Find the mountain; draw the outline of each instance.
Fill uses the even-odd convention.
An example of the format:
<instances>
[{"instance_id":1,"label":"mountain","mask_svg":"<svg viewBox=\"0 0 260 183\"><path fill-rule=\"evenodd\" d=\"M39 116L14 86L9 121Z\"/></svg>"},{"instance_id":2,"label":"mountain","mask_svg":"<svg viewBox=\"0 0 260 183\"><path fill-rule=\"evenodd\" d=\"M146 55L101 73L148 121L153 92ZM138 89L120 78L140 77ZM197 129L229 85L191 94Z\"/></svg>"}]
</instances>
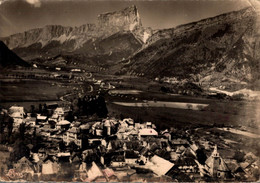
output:
<instances>
[{"instance_id":1,"label":"mountain","mask_svg":"<svg viewBox=\"0 0 260 183\"><path fill-rule=\"evenodd\" d=\"M74 52L79 53L83 53L89 55L107 55L107 51L117 53L123 56L116 58L119 60L128 56L138 50L151 33L151 29L142 27L141 21L136 6L131 6L119 11L106 13L98 15L98 24L87 24L77 27L66 27L59 25L48 25L42 28L33 29L25 32L12 35L3 39L4 42L17 54L24 58L31 58L42 57L46 58L61 54ZM120 49L117 47L104 48L104 45L109 43L112 38L119 40L112 41L114 45L128 45L128 47L124 46ZM122 50L122 48L126 48L128 50Z\"/></svg>"},{"instance_id":2,"label":"mountain","mask_svg":"<svg viewBox=\"0 0 260 183\"><path fill-rule=\"evenodd\" d=\"M0 67L4 68L8 67L23 66L28 67L29 65L29 64L20 58L14 53L10 50L9 49L1 40L0 43Z\"/></svg>"},{"instance_id":3,"label":"mountain","mask_svg":"<svg viewBox=\"0 0 260 183\"><path fill-rule=\"evenodd\" d=\"M38 63L48 59L48 63L60 63L60 59L65 63L72 64L83 63L82 66L89 65L97 65L101 67L107 67L114 66L116 74L130 74L147 77L152 79L159 78L163 79L167 78L179 81L187 80L208 86L233 85L242 86L259 81L260 35L259 5L255 6L256 5L236 11L227 13L182 25L170 29L154 30L150 28L144 28L136 6L131 6L119 11L104 13L97 16L98 24L87 24L77 27L66 27L58 25L49 25L42 28L34 29L21 33L16 34L2 39L13 51L23 58L30 59L38 58Z\"/></svg>"},{"instance_id":4,"label":"mountain","mask_svg":"<svg viewBox=\"0 0 260 183\"><path fill-rule=\"evenodd\" d=\"M136 6L135 5L124 9L120 11L110 12L98 15L98 24L100 28L104 29L108 29L111 31L115 32L124 30L128 31L128 30L132 31L133 30L137 27L141 27L142 26L140 17Z\"/></svg>"},{"instance_id":5,"label":"mountain","mask_svg":"<svg viewBox=\"0 0 260 183\"><path fill-rule=\"evenodd\" d=\"M202 82L213 83L219 85L225 81L237 83L242 83L253 82L259 79L260 39L259 12L252 7L228 13L183 25L181 25L171 29L159 30L153 33L139 51L125 62L126 63L123 69L132 74L145 76L153 79L157 77L162 78L167 77L174 78L178 80L183 80L187 79L196 82Z\"/></svg>"}]
</instances>

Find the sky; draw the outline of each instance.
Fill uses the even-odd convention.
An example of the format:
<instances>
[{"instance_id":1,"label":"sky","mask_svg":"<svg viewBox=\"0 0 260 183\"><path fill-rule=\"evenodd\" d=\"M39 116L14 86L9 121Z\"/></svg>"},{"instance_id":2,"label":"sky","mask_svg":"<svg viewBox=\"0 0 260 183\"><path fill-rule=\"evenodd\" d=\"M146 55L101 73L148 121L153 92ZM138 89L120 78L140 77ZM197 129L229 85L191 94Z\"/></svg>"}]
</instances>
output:
<instances>
[{"instance_id":1,"label":"sky","mask_svg":"<svg viewBox=\"0 0 260 183\"><path fill-rule=\"evenodd\" d=\"M96 23L98 14L119 10L132 5L136 5L140 15L142 23L144 27L149 27L156 29L172 28L178 25L200 20L208 17L212 17L220 14L241 9L250 5L247 0L163 0L159 1L151 0L147 1L141 0L135 1L115 0L111 1L91 0L0 0L0 37L3 37L35 28L43 27L47 25L79 26L88 23Z\"/></svg>"}]
</instances>

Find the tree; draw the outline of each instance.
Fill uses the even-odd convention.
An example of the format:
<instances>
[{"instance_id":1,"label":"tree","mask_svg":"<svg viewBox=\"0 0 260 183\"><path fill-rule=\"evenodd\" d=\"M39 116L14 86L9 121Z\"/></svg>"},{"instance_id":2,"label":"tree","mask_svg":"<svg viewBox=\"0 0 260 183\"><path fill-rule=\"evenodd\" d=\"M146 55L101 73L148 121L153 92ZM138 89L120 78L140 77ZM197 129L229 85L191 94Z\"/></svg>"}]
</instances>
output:
<instances>
[{"instance_id":1,"label":"tree","mask_svg":"<svg viewBox=\"0 0 260 183\"><path fill-rule=\"evenodd\" d=\"M43 107L43 109L42 113L45 115L49 114L48 113L48 111L46 103L45 103Z\"/></svg>"},{"instance_id":2,"label":"tree","mask_svg":"<svg viewBox=\"0 0 260 183\"><path fill-rule=\"evenodd\" d=\"M27 147L21 139L17 139L15 143L14 144L13 151L10 155L10 160L14 162L16 162L20 159L25 156L27 158L29 158L30 152L29 148Z\"/></svg>"},{"instance_id":3,"label":"tree","mask_svg":"<svg viewBox=\"0 0 260 183\"><path fill-rule=\"evenodd\" d=\"M66 148L65 143L62 141L59 142L59 147L60 151L64 151Z\"/></svg>"},{"instance_id":4,"label":"tree","mask_svg":"<svg viewBox=\"0 0 260 183\"><path fill-rule=\"evenodd\" d=\"M99 117L107 117L108 112L105 100L105 98L101 96L99 96L97 100L97 110L96 112Z\"/></svg>"},{"instance_id":5,"label":"tree","mask_svg":"<svg viewBox=\"0 0 260 183\"><path fill-rule=\"evenodd\" d=\"M42 113L42 104L39 104L39 113Z\"/></svg>"},{"instance_id":6,"label":"tree","mask_svg":"<svg viewBox=\"0 0 260 183\"><path fill-rule=\"evenodd\" d=\"M10 137L12 133L13 127L13 122L14 124L13 118L9 117L8 122L8 136Z\"/></svg>"},{"instance_id":7,"label":"tree","mask_svg":"<svg viewBox=\"0 0 260 183\"><path fill-rule=\"evenodd\" d=\"M5 126L4 127L4 123L6 116L5 114L1 114L0 117L0 134L3 134Z\"/></svg>"},{"instance_id":8,"label":"tree","mask_svg":"<svg viewBox=\"0 0 260 183\"><path fill-rule=\"evenodd\" d=\"M121 112L119 116L120 120L123 120L125 118L123 114Z\"/></svg>"},{"instance_id":9,"label":"tree","mask_svg":"<svg viewBox=\"0 0 260 183\"><path fill-rule=\"evenodd\" d=\"M31 105L31 112L30 110L31 114L31 117L36 117L35 108L35 106L33 105Z\"/></svg>"},{"instance_id":10,"label":"tree","mask_svg":"<svg viewBox=\"0 0 260 183\"><path fill-rule=\"evenodd\" d=\"M81 98L78 98L78 100L77 105L79 109L80 109L82 105L82 101Z\"/></svg>"},{"instance_id":11,"label":"tree","mask_svg":"<svg viewBox=\"0 0 260 183\"><path fill-rule=\"evenodd\" d=\"M73 152L77 150L78 148L78 147L73 140L72 142L70 142L68 147L70 152L72 153Z\"/></svg>"},{"instance_id":12,"label":"tree","mask_svg":"<svg viewBox=\"0 0 260 183\"><path fill-rule=\"evenodd\" d=\"M207 157L204 151L204 148L200 148L196 150L196 154L198 159L198 162L203 165L204 165L207 158Z\"/></svg>"},{"instance_id":13,"label":"tree","mask_svg":"<svg viewBox=\"0 0 260 183\"><path fill-rule=\"evenodd\" d=\"M67 120L71 122L75 121L74 120L74 116L72 111L69 111L66 117L64 118Z\"/></svg>"},{"instance_id":14,"label":"tree","mask_svg":"<svg viewBox=\"0 0 260 183\"><path fill-rule=\"evenodd\" d=\"M245 159L245 153L243 151L237 150L234 155L233 157L236 161L237 160L238 163L243 162Z\"/></svg>"},{"instance_id":15,"label":"tree","mask_svg":"<svg viewBox=\"0 0 260 183\"><path fill-rule=\"evenodd\" d=\"M25 123L21 123L19 127L19 132L21 140L22 139L24 139L24 135L26 130L26 126Z\"/></svg>"}]
</instances>

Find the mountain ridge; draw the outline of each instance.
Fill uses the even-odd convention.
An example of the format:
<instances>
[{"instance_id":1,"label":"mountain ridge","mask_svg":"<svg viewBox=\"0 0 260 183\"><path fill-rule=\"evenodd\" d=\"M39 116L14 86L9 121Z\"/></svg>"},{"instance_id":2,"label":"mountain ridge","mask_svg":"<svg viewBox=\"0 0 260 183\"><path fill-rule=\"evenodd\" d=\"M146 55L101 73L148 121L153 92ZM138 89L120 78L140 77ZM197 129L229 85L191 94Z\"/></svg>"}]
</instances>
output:
<instances>
[{"instance_id":1,"label":"mountain ridge","mask_svg":"<svg viewBox=\"0 0 260 183\"><path fill-rule=\"evenodd\" d=\"M151 34L151 29L147 28L143 28L141 22L138 11L135 5L126 8L120 11L112 12L98 15L98 24L86 24L76 27L56 25L47 25L42 28L38 28L29 30L22 33L19 33L3 38L2 39L9 48L13 50L19 55L24 58L27 58L29 52L35 53L34 57L41 55L50 57L56 54L61 54L66 52L70 52L77 51L82 48L85 43L94 42L101 39L105 39L119 32L125 31L126 32L130 32L134 35L134 39L138 40L142 45L145 40L143 37L144 33L146 36Z\"/></svg>"}]
</instances>

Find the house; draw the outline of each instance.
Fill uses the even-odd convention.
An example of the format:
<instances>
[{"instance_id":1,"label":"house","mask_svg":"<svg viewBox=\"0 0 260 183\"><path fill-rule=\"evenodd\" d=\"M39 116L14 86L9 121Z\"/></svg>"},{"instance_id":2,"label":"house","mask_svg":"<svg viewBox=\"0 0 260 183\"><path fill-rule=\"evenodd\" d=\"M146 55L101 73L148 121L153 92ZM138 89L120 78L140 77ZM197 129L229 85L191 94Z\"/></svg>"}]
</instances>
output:
<instances>
[{"instance_id":1,"label":"house","mask_svg":"<svg viewBox=\"0 0 260 183\"><path fill-rule=\"evenodd\" d=\"M17 106L14 106L10 107L8 112L9 112L10 117L12 117L14 121L14 126L19 126L23 121L25 113L24 108L24 107Z\"/></svg>"},{"instance_id":2,"label":"house","mask_svg":"<svg viewBox=\"0 0 260 183\"><path fill-rule=\"evenodd\" d=\"M33 162L34 163L36 163L40 161L38 153L31 153L31 155L30 155Z\"/></svg>"},{"instance_id":3,"label":"house","mask_svg":"<svg viewBox=\"0 0 260 183\"><path fill-rule=\"evenodd\" d=\"M245 179L246 173L243 168L238 164L240 163L237 163L237 161L233 159L225 159L225 161L229 169L232 173L232 175L240 179L241 180Z\"/></svg>"},{"instance_id":4,"label":"house","mask_svg":"<svg viewBox=\"0 0 260 183\"><path fill-rule=\"evenodd\" d=\"M37 161L37 166L38 172L42 173L44 175L50 175L57 174L60 168L58 163L54 160L54 156L53 158L50 156L46 156L46 157L38 162Z\"/></svg>"},{"instance_id":5,"label":"house","mask_svg":"<svg viewBox=\"0 0 260 183\"><path fill-rule=\"evenodd\" d=\"M9 114L18 113L22 116L25 114L24 107L18 106L11 106L9 109Z\"/></svg>"},{"instance_id":6,"label":"house","mask_svg":"<svg viewBox=\"0 0 260 183\"><path fill-rule=\"evenodd\" d=\"M70 128L66 133L65 132L63 136L63 140L67 146L68 145L69 145L70 142L74 142L75 144L81 148L82 148L82 140L80 136L81 136L80 133L80 129L81 128L74 127Z\"/></svg>"},{"instance_id":7,"label":"house","mask_svg":"<svg viewBox=\"0 0 260 183\"><path fill-rule=\"evenodd\" d=\"M186 157L182 158L178 159L178 160L175 165L179 168L177 169L180 169L181 172L188 173L197 173L199 169L198 170L198 166L194 159L190 157Z\"/></svg>"},{"instance_id":8,"label":"house","mask_svg":"<svg viewBox=\"0 0 260 183\"><path fill-rule=\"evenodd\" d=\"M139 123L135 123L134 125L135 129L139 130L141 128L141 124Z\"/></svg>"},{"instance_id":9,"label":"house","mask_svg":"<svg viewBox=\"0 0 260 183\"><path fill-rule=\"evenodd\" d=\"M15 112L13 113L9 116L13 118L14 126L14 127L18 127L19 125L23 123L24 119L24 117L21 113L17 112Z\"/></svg>"},{"instance_id":10,"label":"house","mask_svg":"<svg viewBox=\"0 0 260 183\"><path fill-rule=\"evenodd\" d=\"M108 168L107 168L103 170L103 174L105 175L107 180L110 182L119 182L119 180L115 174L116 173L112 170L114 169Z\"/></svg>"},{"instance_id":11,"label":"house","mask_svg":"<svg viewBox=\"0 0 260 183\"><path fill-rule=\"evenodd\" d=\"M58 168L59 170L57 162L54 162L50 160L48 160L42 164L42 172L40 173L45 174L54 174L58 173Z\"/></svg>"},{"instance_id":12,"label":"house","mask_svg":"<svg viewBox=\"0 0 260 183\"><path fill-rule=\"evenodd\" d=\"M173 161L177 161L181 156L182 155L173 151L169 153L171 154L170 155L171 159L169 160Z\"/></svg>"},{"instance_id":13,"label":"house","mask_svg":"<svg viewBox=\"0 0 260 183\"><path fill-rule=\"evenodd\" d=\"M111 124L111 121L107 119L107 120L104 121L104 128L105 126L106 135L111 135L111 126L114 124Z\"/></svg>"},{"instance_id":14,"label":"house","mask_svg":"<svg viewBox=\"0 0 260 183\"><path fill-rule=\"evenodd\" d=\"M112 118L113 119L105 119L102 121L104 125L104 131L105 133L103 134L107 135L111 135L117 132L117 124L118 124L117 120Z\"/></svg>"},{"instance_id":15,"label":"house","mask_svg":"<svg viewBox=\"0 0 260 183\"><path fill-rule=\"evenodd\" d=\"M70 160L70 156L71 156L70 152L61 152L56 155L56 156L59 162L69 162Z\"/></svg>"},{"instance_id":16,"label":"house","mask_svg":"<svg viewBox=\"0 0 260 183\"><path fill-rule=\"evenodd\" d=\"M152 122L146 122L146 128L152 128Z\"/></svg>"},{"instance_id":17,"label":"house","mask_svg":"<svg viewBox=\"0 0 260 183\"><path fill-rule=\"evenodd\" d=\"M13 170L14 168L15 172L19 172L23 174L29 174L33 175L35 171L35 169L31 161L26 158L27 157L22 157L21 159L17 161L18 162L13 165Z\"/></svg>"},{"instance_id":18,"label":"house","mask_svg":"<svg viewBox=\"0 0 260 183\"><path fill-rule=\"evenodd\" d=\"M134 164L135 164L139 158L139 154L136 152L132 150L129 150L125 151L125 160L126 164L131 164L129 165Z\"/></svg>"},{"instance_id":19,"label":"house","mask_svg":"<svg viewBox=\"0 0 260 183\"><path fill-rule=\"evenodd\" d=\"M174 146L181 146L188 147L189 146L189 142L185 139L181 139L180 138L172 140L171 139L171 144Z\"/></svg>"},{"instance_id":20,"label":"house","mask_svg":"<svg viewBox=\"0 0 260 183\"><path fill-rule=\"evenodd\" d=\"M100 182L107 182L106 176L104 175L102 171L97 165L95 162L92 162L92 165L91 168L87 171L86 175L87 173L87 178L84 180L81 181L88 182L93 182L91 181Z\"/></svg>"},{"instance_id":21,"label":"house","mask_svg":"<svg viewBox=\"0 0 260 183\"><path fill-rule=\"evenodd\" d=\"M97 146L101 145L101 143L102 139L98 138L90 138L92 139L88 139L88 142L89 146L93 147L97 147Z\"/></svg>"},{"instance_id":22,"label":"house","mask_svg":"<svg viewBox=\"0 0 260 183\"><path fill-rule=\"evenodd\" d=\"M100 136L100 137L103 136L103 123L99 122L97 122L93 124L92 127L92 133L93 135Z\"/></svg>"},{"instance_id":23,"label":"house","mask_svg":"<svg viewBox=\"0 0 260 183\"><path fill-rule=\"evenodd\" d=\"M224 179L229 178L230 174L230 171L225 162L220 156L217 150L217 145L215 145L215 147L210 157L206 160L205 164L206 164L205 166L208 172L210 173L211 177L216 178L220 178Z\"/></svg>"},{"instance_id":24,"label":"house","mask_svg":"<svg viewBox=\"0 0 260 183\"><path fill-rule=\"evenodd\" d=\"M177 167L178 166L175 166L169 170L166 175L172 178L172 181L170 182L195 182L195 181L191 179L188 175L180 171Z\"/></svg>"},{"instance_id":25,"label":"house","mask_svg":"<svg viewBox=\"0 0 260 183\"><path fill-rule=\"evenodd\" d=\"M178 147L177 146L176 153L181 154L185 152L186 150L186 149L183 145Z\"/></svg>"},{"instance_id":26,"label":"house","mask_svg":"<svg viewBox=\"0 0 260 183\"><path fill-rule=\"evenodd\" d=\"M170 141L171 141L171 135L169 131L168 130L168 129L165 130L160 133L165 137Z\"/></svg>"},{"instance_id":27,"label":"house","mask_svg":"<svg viewBox=\"0 0 260 183\"><path fill-rule=\"evenodd\" d=\"M198 147L194 142L193 144L191 144L189 148L191 153L195 156L196 156L196 152L199 148Z\"/></svg>"},{"instance_id":28,"label":"house","mask_svg":"<svg viewBox=\"0 0 260 183\"><path fill-rule=\"evenodd\" d=\"M84 133L88 134L90 130L92 125L89 123L85 124L84 124L79 127L82 132L83 133Z\"/></svg>"},{"instance_id":29,"label":"house","mask_svg":"<svg viewBox=\"0 0 260 183\"><path fill-rule=\"evenodd\" d=\"M47 116L42 116L39 114L37 114L36 120L36 124L44 124L47 120Z\"/></svg>"},{"instance_id":30,"label":"house","mask_svg":"<svg viewBox=\"0 0 260 183\"><path fill-rule=\"evenodd\" d=\"M123 118L123 122L128 124L129 129L130 128L133 128L134 127L134 123L133 119L129 118L125 118L124 120Z\"/></svg>"},{"instance_id":31,"label":"house","mask_svg":"<svg viewBox=\"0 0 260 183\"><path fill-rule=\"evenodd\" d=\"M31 126L35 126L36 124L36 118L34 117L28 117L25 119L25 123L31 125Z\"/></svg>"},{"instance_id":32,"label":"house","mask_svg":"<svg viewBox=\"0 0 260 183\"><path fill-rule=\"evenodd\" d=\"M58 107L54 110L53 115L54 119L56 116L60 117L58 118L62 120L63 118L64 120L65 113L66 113L65 109L61 107Z\"/></svg>"},{"instance_id":33,"label":"house","mask_svg":"<svg viewBox=\"0 0 260 183\"><path fill-rule=\"evenodd\" d=\"M247 175L247 176L251 178L252 177L254 177L254 174L256 173L253 173L258 171L259 173L260 161L258 160L256 161L245 161L241 163L240 164L241 167Z\"/></svg>"},{"instance_id":34,"label":"house","mask_svg":"<svg viewBox=\"0 0 260 183\"><path fill-rule=\"evenodd\" d=\"M124 155L116 155L118 156L114 156L112 157L111 166L114 167L122 167L126 165L125 159Z\"/></svg>"},{"instance_id":35,"label":"house","mask_svg":"<svg viewBox=\"0 0 260 183\"><path fill-rule=\"evenodd\" d=\"M38 150L38 154L39 158L44 158L46 155L46 149L45 148L41 148Z\"/></svg>"},{"instance_id":36,"label":"house","mask_svg":"<svg viewBox=\"0 0 260 183\"><path fill-rule=\"evenodd\" d=\"M70 126L70 122L66 120L61 120L63 121L59 121L56 125L56 128L60 130L68 130Z\"/></svg>"},{"instance_id":37,"label":"house","mask_svg":"<svg viewBox=\"0 0 260 183\"><path fill-rule=\"evenodd\" d=\"M156 155L155 155L145 164L145 168L147 168L151 170L156 174L159 176L166 175L166 174L174 165L175 164L163 158Z\"/></svg>"},{"instance_id":38,"label":"house","mask_svg":"<svg viewBox=\"0 0 260 183\"><path fill-rule=\"evenodd\" d=\"M155 130L151 128L143 128L145 129L140 129L138 134L139 138L145 137L149 137L154 136L154 137L158 136L158 132Z\"/></svg>"}]
</instances>

